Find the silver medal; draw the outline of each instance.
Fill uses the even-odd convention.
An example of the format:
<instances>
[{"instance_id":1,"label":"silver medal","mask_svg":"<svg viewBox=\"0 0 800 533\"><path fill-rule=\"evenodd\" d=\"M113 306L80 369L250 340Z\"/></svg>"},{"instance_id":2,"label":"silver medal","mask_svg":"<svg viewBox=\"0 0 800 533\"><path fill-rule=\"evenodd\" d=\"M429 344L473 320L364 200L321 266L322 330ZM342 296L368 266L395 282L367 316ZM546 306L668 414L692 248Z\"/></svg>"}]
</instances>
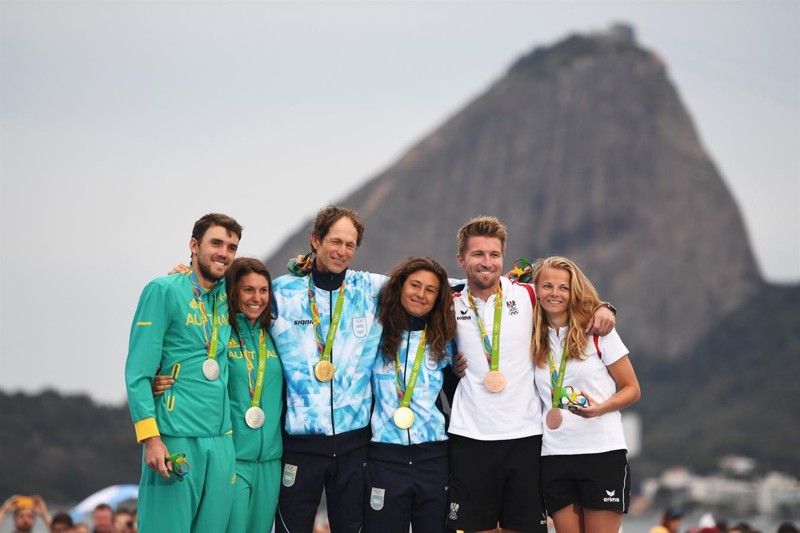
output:
<instances>
[{"instance_id":1,"label":"silver medal","mask_svg":"<svg viewBox=\"0 0 800 533\"><path fill-rule=\"evenodd\" d=\"M245 421L247 425L251 428L256 429L260 427L264 424L265 419L265 415L263 411L260 407L254 406L248 409L245 414Z\"/></svg>"},{"instance_id":2,"label":"silver medal","mask_svg":"<svg viewBox=\"0 0 800 533\"><path fill-rule=\"evenodd\" d=\"M220 369L219 365L216 360L212 359L207 359L203 364L202 369L203 373L207 380L212 381L217 380L220 374Z\"/></svg>"}]
</instances>

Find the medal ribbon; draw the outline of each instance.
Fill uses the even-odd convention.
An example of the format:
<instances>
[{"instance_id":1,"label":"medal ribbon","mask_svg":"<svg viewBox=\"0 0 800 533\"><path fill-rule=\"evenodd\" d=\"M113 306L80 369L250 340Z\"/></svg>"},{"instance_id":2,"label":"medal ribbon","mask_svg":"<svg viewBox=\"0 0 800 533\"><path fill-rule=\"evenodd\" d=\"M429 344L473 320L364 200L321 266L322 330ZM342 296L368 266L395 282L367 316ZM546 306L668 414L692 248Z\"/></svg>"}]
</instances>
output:
<instances>
[{"instance_id":1,"label":"medal ribbon","mask_svg":"<svg viewBox=\"0 0 800 533\"><path fill-rule=\"evenodd\" d=\"M318 353L321 354L320 359L324 361L329 361L332 349L334 337L340 321L344 298L345 288L344 279L335 305L335 310L332 317L329 331L325 343L323 344L320 325L321 321L315 298L315 286L312 275L308 275L308 293L311 313Z\"/></svg>"},{"instance_id":2,"label":"medal ribbon","mask_svg":"<svg viewBox=\"0 0 800 533\"><path fill-rule=\"evenodd\" d=\"M267 337L263 328L259 328L258 357L257 368L253 363L253 359L246 348L246 344L243 338L239 334L240 349L246 361L246 365L248 372L248 379L251 402L251 407L255 407L259 406L262 392L266 365L267 353ZM271 336L269 336L269 347L274 350L274 346Z\"/></svg>"},{"instance_id":3,"label":"medal ribbon","mask_svg":"<svg viewBox=\"0 0 800 533\"><path fill-rule=\"evenodd\" d=\"M499 363L500 328L502 317L502 287L498 285L495 304L493 329L491 343L490 343L488 335L476 307L475 301L469 289L467 289L467 293L469 304L477 320L483 344L483 349L490 367L490 371L498 371Z\"/></svg>"},{"instance_id":4,"label":"medal ribbon","mask_svg":"<svg viewBox=\"0 0 800 533\"><path fill-rule=\"evenodd\" d=\"M400 407L409 407L424 355L426 344L426 328L422 331L411 372L406 385L404 382L399 362L400 356L399 349L395 360L396 380L396 387L400 403Z\"/></svg>"},{"instance_id":5,"label":"medal ribbon","mask_svg":"<svg viewBox=\"0 0 800 533\"><path fill-rule=\"evenodd\" d=\"M191 270L189 276L198 306L203 316L204 332L205 341L207 352L207 358L213 360L216 358L217 347L218 343L218 329L219 323L217 313L217 302L216 295L213 299L213 313L212 326L209 323L205 307L202 297L204 289L200 286L195 272Z\"/></svg>"},{"instance_id":6,"label":"medal ribbon","mask_svg":"<svg viewBox=\"0 0 800 533\"><path fill-rule=\"evenodd\" d=\"M556 408L560 407L560 400L562 393L567 357L566 358L567 351L566 342L565 344L560 364L560 367L557 373L555 366L553 349L549 349L549 366L551 382L551 389L552 407Z\"/></svg>"}]
</instances>

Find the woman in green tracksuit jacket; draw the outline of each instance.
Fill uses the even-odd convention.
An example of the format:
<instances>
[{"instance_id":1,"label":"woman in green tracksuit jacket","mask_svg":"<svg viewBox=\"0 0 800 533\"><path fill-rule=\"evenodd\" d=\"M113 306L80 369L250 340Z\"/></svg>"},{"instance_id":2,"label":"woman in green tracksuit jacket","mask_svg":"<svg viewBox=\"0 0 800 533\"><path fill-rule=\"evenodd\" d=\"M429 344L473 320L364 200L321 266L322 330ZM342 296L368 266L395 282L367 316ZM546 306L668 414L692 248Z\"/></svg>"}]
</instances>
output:
<instances>
[{"instance_id":1,"label":"woman in green tracksuit jacket","mask_svg":"<svg viewBox=\"0 0 800 533\"><path fill-rule=\"evenodd\" d=\"M257 259L241 258L233 262L226 276L229 298L231 338L228 344L229 378L229 393L231 400L231 418L236 456L236 483L233 505L227 533L254 533L271 531L279 496L282 448L280 421L283 403L283 371L269 329L272 318L270 310L273 299L271 276L265 265Z\"/></svg>"},{"instance_id":2,"label":"woman in green tracksuit jacket","mask_svg":"<svg viewBox=\"0 0 800 533\"><path fill-rule=\"evenodd\" d=\"M279 495L282 447L280 423L283 401L283 370L268 328L272 319L270 310L273 297L271 276L265 265L257 259L239 258L232 263L226 275L231 334L227 346L229 373L228 388L230 399L230 411L236 459L236 476L233 506L227 528L227 533L265 533L271 531ZM169 376L157 376L153 386L154 394L161 394L173 383Z\"/></svg>"}]
</instances>

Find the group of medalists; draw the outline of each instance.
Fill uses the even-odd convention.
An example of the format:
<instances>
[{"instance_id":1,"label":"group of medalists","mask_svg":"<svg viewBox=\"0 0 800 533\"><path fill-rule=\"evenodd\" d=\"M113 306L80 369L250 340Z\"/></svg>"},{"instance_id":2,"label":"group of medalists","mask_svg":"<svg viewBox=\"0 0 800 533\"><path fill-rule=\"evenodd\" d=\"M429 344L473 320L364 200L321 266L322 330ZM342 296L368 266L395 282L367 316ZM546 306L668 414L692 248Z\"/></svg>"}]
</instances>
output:
<instances>
[{"instance_id":1,"label":"group of medalists","mask_svg":"<svg viewBox=\"0 0 800 533\"><path fill-rule=\"evenodd\" d=\"M130 409L138 441L144 444L138 507L140 532L269 532L311 533L324 488L331 532L422 533L454 530L544 532L550 515L558 532L618 532L630 496L630 476L619 410L639 400L639 386L626 349L615 330L614 308L601 301L590 282L572 261L558 256L535 262L530 285L503 277L506 229L495 217L475 217L459 229L457 260L467 280L451 279L433 259L417 257L401 262L388 277L348 268L364 236L364 223L354 210L330 205L318 212L310 232L311 255L290 272L273 280L264 263L254 258L234 259L243 229L232 217L208 213L195 223L190 241L191 263L183 272L156 278L144 288L133 321L125 373ZM450 399L441 393L446 380L458 383Z\"/></svg>"}]
</instances>

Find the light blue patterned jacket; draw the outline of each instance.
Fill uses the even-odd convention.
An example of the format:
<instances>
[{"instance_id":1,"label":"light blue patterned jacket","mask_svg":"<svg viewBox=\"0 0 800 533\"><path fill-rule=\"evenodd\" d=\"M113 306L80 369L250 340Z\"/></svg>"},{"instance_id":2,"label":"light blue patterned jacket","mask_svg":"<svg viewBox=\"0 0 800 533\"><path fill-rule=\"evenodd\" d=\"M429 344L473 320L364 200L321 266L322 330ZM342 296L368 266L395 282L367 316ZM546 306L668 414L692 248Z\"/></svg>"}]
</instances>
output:
<instances>
[{"instance_id":1,"label":"light blue patterned jacket","mask_svg":"<svg viewBox=\"0 0 800 533\"><path fill-rule=\"evenodd\" d=\"M396 372L394 362L387 363L381 355L377 352L372 378L372 385L375 404L371 419L372 435L372 442L392 444L410 445L431 442L446 441L445 422L442 412L437 408L436 403L444 381L443 369L453 361L452 342L448 347L447 357L438 363L430 354L430 346L426 347L424 357L412 396L410 408L415 414L414 422L409 429L400 429L393 422L394 411L399 407L399 399L396 386ZM410 376L422 331L404 331L399 351L400 374L406 385ZM373 328L370 335L380 341L382 327L378 321Z\"/></svg>"},{"instance_id":2,"label":"light blue patterned jacket","mask_svg":"<svg viewBox=\"0 0 800 533\"><path fill-rule=\"evenodd\" d=\"M339 294L343 276L345 283L345 297L342 315L334 340L331 359L335 369L334 378L325 384L317 380L314 373L314 366L320 359L312 321L308 291L308 278L291 275L281 276L274 281L275 304L278 317L272 324L271 331L283 365L286 388L287 408L285 430L288 435L284 448L290 450L295 449L291 436L297 436L300 442L303 436L334 436L368 427L372 402L371 375L377 347L368 345L375 318L378 293L387 277L366 272L346 270L340 274L321 273L315 270L313 274L316 287L315 296L321 319L322 338L326 339L330 327L331 311Z\"/></svg>"}]
</instances>

